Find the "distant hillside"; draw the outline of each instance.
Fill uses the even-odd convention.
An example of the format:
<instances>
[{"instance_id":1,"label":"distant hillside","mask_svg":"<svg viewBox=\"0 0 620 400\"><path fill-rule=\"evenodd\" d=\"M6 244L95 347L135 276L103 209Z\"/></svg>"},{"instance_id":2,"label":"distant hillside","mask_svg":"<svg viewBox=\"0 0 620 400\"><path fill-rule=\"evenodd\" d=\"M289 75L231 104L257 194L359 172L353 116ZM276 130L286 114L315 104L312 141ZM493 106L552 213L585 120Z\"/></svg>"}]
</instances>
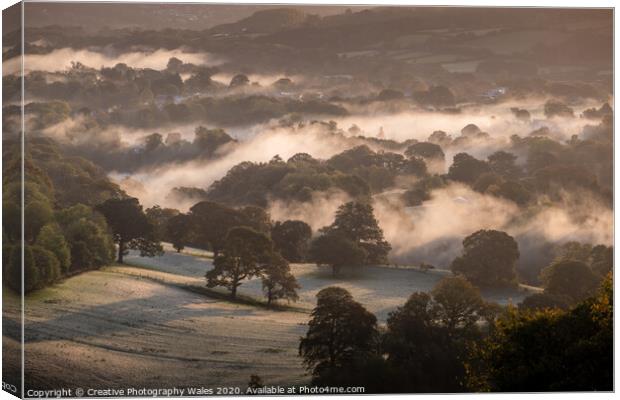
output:
<instances>
[{"instance_id":1,"label":"distant hillside","mask_svg":"<svg viewBox=\"0 0 620 400\"><path fill-rule=\"evenodd\" d=\"M321 17L311 15L301 10L293 8L281 8L279 9L271 9L258 11L246 18L234 23L219 25L210 30L213 34L222 33L235 34L244 33L248 34L255 33L274 33L283 30L301 27L309 21L313 19L317 20Z\"/></svg>"},{"instance_id":2,"label":"distant hillside","mask_svg":"<svg viewBox=\"0 0 620 400\"><path fill-rule=\"evenodd\" d=\"M281 5L263 5L197 4L168 4L86 3L71 3L28 3L27 8L28 17L25 22L27 27L39 27L53 25L65 25L79 26L92 30L107 28L116 28L137 27L141 29L154 29L177 28L200 30L208 29L218 25L233 23L249 16L258 11L281 8ZM336 6L298 6L294 9L307 13L321 15L328 15L342 12L348 7Z\"/></svg>"}]
</instances>

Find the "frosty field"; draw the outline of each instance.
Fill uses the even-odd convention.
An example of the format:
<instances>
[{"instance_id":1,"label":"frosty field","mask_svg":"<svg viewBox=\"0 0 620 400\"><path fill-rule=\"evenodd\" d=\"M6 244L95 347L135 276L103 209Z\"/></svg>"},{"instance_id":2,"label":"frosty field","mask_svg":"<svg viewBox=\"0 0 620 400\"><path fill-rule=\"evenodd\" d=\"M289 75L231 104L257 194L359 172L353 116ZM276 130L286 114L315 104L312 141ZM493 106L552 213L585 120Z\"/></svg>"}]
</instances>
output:
<instances>
[{"instance_id":1,"label":"frosty field","mask_svg":"<svg viewBox=\"0 0 620 400\"><path fill-rule=\"evenodd\" d=\"M258 374L267 382L275 384L304 383L307 379L296 352L299 337L304 334L307 316L303 313L273 311L215 300L184 290L104 269L79 275L26 299L26 386L35 389L50 387L89 387L99 388L141 386L153 388L182 387L234 385L245 388L251 374ZM12 337L4 339L16 352L19 346L19 313L17 308L6 314L5 332ZM11 324L14 329L6 329Z\"/></svg>"},{"instance_id":2,"label":"frosty field","mask_svg":"<svg viewBox=\"0 0 620 400\"><path fill-rule=\"evenodd\" d=\"M290 385L309 381L297 352L299 338L304 334L316 293L327 286L336 285L346 288L384 323L389 312L405 302L406 298L415 291L429 291L448 271L423 272L413 269L378 267L368 267L355 271L344 271L337 278L331 277L331 270L308 264L294 264L290 267L301 285L299 301L286 310L275 310L208 297L194 290L205 286L204 273L213 266L208 253L193 248L179 254L168 251L161 257L145 258L133 253L127 256L125 266L112 266L78 275L26 298L26 345L27 383L30 388L62 387L123 388L129 383L152 388L193 387L199 382L206 387L226 385L245 387L251 374L259 374L266 384ZM17 351L19 344L19 311L18 298L7 294L5 298L5 345ZM484 293L485 298L502 303L518 303L529 291L522 289L506 292ZM262 301L261 279L252 279L241 286L239 295Z\"/></svg>"},{"instance_id":3,"label":"frosty field","mask_svg":"<svg viewBox=\"0 0 620 400\"><path fill-rule=\"evenodd\" d=\"M301 308L311 310L316 302L316 293L327 286L340 286L351 292L354 298L377 316L380 322L385 322L390 311L403 304L411 294L417 291L429 292L442 277L451 275L449 270L432 270L425 273L414 267L406 268L368 266L353 270L344 269L337 277L333 277L329 268L320 268L313 264L291 264L291 270L300 284L299 299L294 305ZM183 253L167 252L162 256L151 258L141 257L134 252L125 258L128 264L148 269L168 273L164 275L157 275L157 279L170 280L198 286L205 286L205 273L212 268L212 260L205 257L197 257ZM522 287L517 290L491 290L482 292L485 299L505 305L509 303L517 304L535 289ZM239 289L239 294L258 299L264 298L260 279L253 279L243 283ZM146 271L141 270L140 275L155 276ZM196 254L197 249L187 249L189 253ZM130 272L128 267L124 272Z\"/></svg>"}]
</instances>

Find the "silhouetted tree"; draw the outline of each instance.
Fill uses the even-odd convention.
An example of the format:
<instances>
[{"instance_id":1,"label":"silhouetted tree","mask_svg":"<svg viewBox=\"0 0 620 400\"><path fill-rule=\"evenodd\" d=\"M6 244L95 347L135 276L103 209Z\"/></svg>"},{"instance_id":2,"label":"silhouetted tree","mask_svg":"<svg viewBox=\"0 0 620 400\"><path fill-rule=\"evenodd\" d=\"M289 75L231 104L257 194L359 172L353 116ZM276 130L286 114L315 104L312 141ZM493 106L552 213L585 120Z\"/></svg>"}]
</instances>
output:
<instances>
[{"instance_id":1,"label":"silhouetted tree","mask_svg":"<svg viewBox=\"0 0 620 400\"><path fill-rule=\"evenodd\" d=\"M363 264L367 257L366 251L351 240L340 234L334 233L328 233L320 236L313 240L310 247L310 259L320 265L329 265L332 269L332 275L335 277L343 266L353 266Z\"/></svg>"},{"instance_id":2,"label":"silhouetted tree","mask_svg":"<svg viewBox=\"0 0 620 400\"><path fill-rule=\"evenodd\" d=\"M271 304L274 300L281 299L296 301L298 297L296 290L300 288L296 279L292 274L288 262L278 252L272 252L268 257L267 262L261 266L261 274L263 290L267 298L267 303Z\"/></svg>"},{"instance_id":3,"label":"silhouetted tree","mask_svg":"<svg viewBox=\"0 0 620 400\"><path fill-rule=\"evenodd\" d=\"M383 339L383 349L386 354L386 360L394 374L391 378L393 382L391 390L397 392L454 392L463 391L461 381L465 374L465 369L460 359L464 354L464 347L462 341L457 340L457 334L451 335L449 329L440 323L439 310L429 294L417 292L411 295L405 304L389 314L387 322L387 330Z\"/></svg>"},{"instance_id":4,"label":"silhouetted tree","mask_svg":"<svg viewBox=\"0 0 620 400\"><path fill-rule=\"evenodd\" d=\"M158 241L153 238L155 232L155 228L143 211L142 207L137 198L132 198L118 199L114 198L105 201L97 206L96 210L103 214L107 221L108 225L113 233L114 240L118 245L118 256L117 261L123 264L123 257L129 248L140 250L142 256L147 256L151 257L159 254L163 251Z\"/></svg>"},{"instance_id":5,"label":"silhouetted tree","mask_svg":"<svg viewBox=\"0 0 620 400\"><path fill-rule=\"evenodd\" d=\"M429 142L418 142L408 147L405 151L405 155L408 157L418 156L424 159L437 159L444 160L445 156L443 150L439 145Z\"/></svg>"},{"instance_id":6,"label":"silhouetted tree","mask_svg":"<svg viewBox=\"0 0 620 400\"><path fill-rule=\"evenodd\" d=\"M458 329L468 330L473 328L479 319L484 306L484 302L478 289L462 277L446 277L441 280L433 289L431 293L435 304L437 319L446 327L451 331Z\"/></svg>"},{"instance_id":7,"label":"silhouetted tree","mask_svg":"<svg viewBox=\"0 0 620 400\"><path fill-rule=\"evenodd\" d=\"M610 275L608 276L595 297L584 300L569 311L547 309L537 311L512 309L508 314L498 320L493 328L489 337L473 349L468 365L468 381L470 390L479 391L526 392L567 391L613 391L613 287Z\"/></svg>"},{"instance_id":8,"label":"silhouetted tree","mask_svg":"<svg viewBox=\"0 0 620 400\"><path fill-rule=\"evenodd\" d=\"M514 154L503 151L498 151L488 156L488 164L491 170L495 173L507 179L513 179L518 178L522 175L522 171L516 164L517 157Z\"/></svg>"},{"instance_id":9,"label":"silhouetted tree","mask_svg":"<svg viewBox=\"0 0 620 400\"><path fill-rule=\"evenodd\" d=\"M572 304L572 299L566 296L552 294L547 292L533 294L526 297L523 300L518 306L521 311L527 309L532 310L555 309L566 309Z\"/></svg>"},{"instance_id":10,"label":"silhouetted tree","mask_svg":"<svg viewBox=\"0 0 620 400\"><path fill-rule=\"evenodd\" d=\"M378 334L376 317L353 299L349 292L339 287L328 287L320 291L317 295L317 304L311 314L312 318L308 324L308 330L305 336L301 339L299 347L299 355L304 358L304 363L308 369L312 371L313 381L319 380L357 361L368 358L375 353Z\"/></svg>"},{"instance_id":11,"label":"silhouetted tree","mask_svg":"<svg viewBox=\"0 0 620 400\"><path fill-rule=\"evenodd\" d=\"M281 253L284 258L290 262L302 262L306 255L309 240L312 234L312 231L309 225L302 221L294 220L289 220L282 222L276 222L271 230L271 236L276 250Z\"/></svg>"},{"instance_id":12,"label":"silhouetted tree","mask_svg":"<svg viewBox=\"0 0 620 400\"><path fill-rule=\"evenodd\" d=\"M463 254L452 261L451 268L455 274L461 274L472 283L481 286L503 286L516 284L515 263L519 257L519 252L517 242L505 232L493 230L480 230L470 235L463 240Z\"/></svg>"},{"instance_id":13,"label":"silhouetted tree","mask_svg":"<svg viewBox=\"0 0 620 400\"><path fill-rule=\"evenodd\" d=\"M450 167L448 173L448 177L453 180L471 184L477 180L479 176L486 172L490 171L489 165L485 162L477 159L466 153L457 153L453 159L453 163Z\"/></svg>"},{"instance_id":14,"label":"silhouetted tree","mask_svg":"<svg viewBox=\"0 0 620 400\"><path fill-rule=\"evenodd\" d=\"M166 223L165 228L165 235L171 243L174 248L179 252L184 248L191 236L192 224L191 217L186 214L177 214L169 219Z\"/></svg>"},{"instance_id":15,"label":"silhouetted tree","mask_svg":"<svg viewBox=\"0 0 620 400\"><path fill-rule=\"evenodd\" d=\"M268 258L272 251L273 246L271 241L267 236L248 227L241 226L230 229L224 240L224 244L223 253L215 257L213 264L214 268L210 270L206 273L207 287L225 286L229 290L233 299L236 298L237 288L241 285L243 280L257 276L261 273L261 266Z\"/></svg>"},{"instance_id":16,"label":"silhouetted tree","mask_svg":"<svg viewBox=\"0 0 620 400\"><path fill-rule=\"evenodd\" d=\"M229 230L234 227L246 225L246 219L239 211L214 202L204 201L191 206L189 215L192 221L193 229L197 242L205 248L210 246L214 253L214 256L217 257L225 244L225 238Z\"/></svg>"},{"instance_id":17,"label":"silhouetted tree","mask_svg":"<svg viewBox=\"0 0 620 400\"><path fill-rule=\"evenodd\" d=\"M334 222L329 226L321 229L322 232L340 235L352 241L360 247L364 249L366 253L365 263L367 264L387 262L387 256L391 248L390 244L384 240L383 233L374 215L372 205L358 202L349 202L339 207L336 213Z\"/></svg>"},{"instance_id":18,"label":"silhouetted tree","mask_svg":"<svg viewBox=\"0 0 620 400\"><path fill-rule=\"evenodd\" d=\"M569 260L565 260L554 263L542 270L541 277L546 293L562 296L567 296L574 302L580 301L592 294L600 281L598 277L594 274L586 264L580 261Z\"/></svg>"}]
</instances>

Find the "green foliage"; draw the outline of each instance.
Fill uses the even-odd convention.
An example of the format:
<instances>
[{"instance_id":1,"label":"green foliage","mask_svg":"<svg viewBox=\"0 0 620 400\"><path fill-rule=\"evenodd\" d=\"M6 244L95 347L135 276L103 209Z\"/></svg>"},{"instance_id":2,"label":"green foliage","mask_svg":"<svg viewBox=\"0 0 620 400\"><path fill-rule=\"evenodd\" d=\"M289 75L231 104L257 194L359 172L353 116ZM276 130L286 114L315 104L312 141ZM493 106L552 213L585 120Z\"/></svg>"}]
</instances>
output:
<instances>
[{"instance_id":1,"label":"green foliage","mask_svg":"<svg viewBox=\"0 0 620 400\"><path fill-rule=\"evenodd\" d=\"M309 201L313 191L325 191L329 189L339 189L356 198L368 196L370 191L367 183L358 176L344 173L335 170L319 162L301 162L293 157L286 163L276 157L268 163L261 163L243 162L231 168L223 178L213 183L208 190L208 196L210 200L233 205L254 205L266 207L269 198L288 200Z\"/></svg>"},{"instance_id":2,"label":"green foliage","mask_svg":"<svg viewBox=\"0 0 620 400\"><path fill-rule=\"evenodd\" d=\"M483 300L478 289L473 286L470 282L460 277L448 277L442 279L433 289L431 293L436 306L437 319L450 331L457 329L470 330L475 329L475 324L479 320L484 304Z\"/></svg>"},{"instance_id":3,"label":"green foliage","mask_svg":"<svg viewBox=\"0 0 620 400\"><path fill-rule=\"evenodd\" d=\"M334 233L326 233L313 240L310 247L310 259L320 265L330 265L332 268L332 273L335 277L342 266L354 266L362 264L367 258L367 254L365 250L359 246L353 241L343 235Z\"/></svg>"},{"instance_id":4,"label":"green foliage","mask_svg":"<svg viewBox=\"0 0 620 400\"><path fill-rule=\"evenodd\" d=\"M517 156L511 153L503 151L498 151L488 156L488 163L491 171L507 179L514 179L518 178L522 175L522 171L516 164Z\"/></svg>"},{"instance_id":5,"label":"green foliage","mask_svg":"<svg viewBox=\"0 0 620 400\"><path fill-rule=\"evenodd\" d=\"M96 210L103 214L114 236L114 240L118 245L118 256L117 261L121 264L128 248L139 249L142 255L151 257L162 253L162 249L158 239L155 236L156 233L154 224L149 220L143 210L137 198L124 198L122 199L109 199L97 206Z\"/></svg>"},{"instance_id":6,"label":"green foliage","mask_svg":"<svg viewBox=\"0 0 620 400\"><path fill-rule=\"evenodd\" d=\"M312 318L308 324L308 330L305 336L300 339L299 354L304 359L304 363L308 369L312 371L313 384L326 381L333 372L347 368L357 361L367 359L375 353L378 334L376 317L353 299L349 292L339 287L328 287L320 291L317 295L317 304L311 313Z\"/></svg>"},{"instance_id":7,"label":"green foliage","mask_svg":"<svg viewBox=\"0 0 620 400\"><path fill-rule=\"evenodd\" d=\"M465 183L472 184L484 173L490 171L489 165L484 161L479 160L466 153L457 153L453 159L453 163L450 167L448 173L448 177L453 180Z\"/></svg>"},{"instance_id":8,"label":"green foliage","mask_svg":"<svg viewBox=\"0 0 620 400\"><path fill-rule=\"evenodd\" d=\"M466 279L478 286L512 286L516 284L515 263L519 257L518 243L510 236L504 232L493 230L480 230L470 235L463 240L463 254L452 261L451 268L454 273L463 275Z\"/></svg>"},{"instance_id":9,"label":"green foliage","mask_svg":"<svg viewBox=\"0 0 620 400\"><path fill-rule=\"evenodd\" d=\"M46 224L41 230L36 240L36 245L46 250L50 251L55 255L62 273L66 273L68 271L71 264L71 255L69 246L61 231L59 226L56 224Z\"/></svg>"},{"instance_id":10,"label":"green foliage","mask_svg":"<svg viewBox=\"0 0 620 400\"><path fill-rule=\"evenodd\" d=\"M34 288L40 288L53 283L59 279L61 275L61 271L60 264L54 253L37 245L29 246L32 253L34 264L37 271L36 277L36 282L32 284Z\"/></svg>"},{"instance_id":11,"label":"green foliage","mask_svg":"<svg viewBox=\"0 0 620 400\"><path fill-rule=\"evenodd\" d=\"M437 175L433 175L416 181L412 188L408 190L402 195L406 205L411 206L420 206L423 202L431 199L430 192L443 187L446 185L445 179Z\"/></svg>"},{"instance_id":12,"label":"green foliage","mask_svg":"<svg viewBox=\"0 0 620 400\"><path fill-rule=\"evenodd\" d=\"M208 156L212 156L219 147L227 143L236 142L233 138L226 133L223 129L208 129L202 126L198 126L195 131L195 137L193 143L193 145L201 149L202 153Z\"/></svg>"},{"instance_id":13,"label":"green foliage","mask_svg":"<svg viewBox=\"0 0 620 400\"><path fill-rule=\"evenodd\" d=\"M407 175L426 176L427 171L425 162L421 158L413 157L407 159L400 154L388 152L374 152L366 145L362 145L344 151L327 160L326 164L331 167L342 172L355 175L364 180L369 186L372 192L378 193L393 185L395 178L399 175Z\"/></svg>"},{"instance_id":14,"label":"green foliage","mask_svg":"<svg viewBox=\"0 0 620 400\"><path fill-rule=\"evenodd\" d=\"M270 214L263 208L255 206L246 206L239 210L245 219L245 225L249 226L259 232L269 235L272 226Z\"/></svg>"},{"instance_id":15,"label":"green foliage","mask_svg":"<svg viewBox=\"0 0 620 400\"><path fill-rule=\"evenodd\" d=\"M210 246L216 257L224 247L226 236L230 229L239 226L248 226L247 218L239 211L214 202L204 201L194 205L190 210L189 214L193 228L194 235L198 244L206 248Z\"/></svg>"},{"instance_id":16,"label":"green foliage","mask_svg":"<svg viewBox=\"0 0 620 400\"><path fill-rule=\"evenodd\" d=\"M292 274L288 263L281 255L276 252L272 252L269 256L265 264L261 266L261 277L263 290L267 298L267 303L270 304L275 300L280 299L285 299L295 301L299 298L296 291L300 287L296 279Z\"/></svg>"},{"instance_id":17,"label":"green foliage","mask_svg":"<svg viewBox=\"0 0 620 400\"><path fill-rule=\"evenodd\" d=\"M2 222L3 234L9 242L15 242L21 239L21 214L22 216L20 202L9 201L5 200L3 204L2 216L3 214Z\"/></svg>"},{"instance_id":18,"label":"green foliage","mask_svg":"<svg viewBox=\"0 0 620 400\"><path fill-rule=\"evenodd\" d=\"M33 201L26 205L24 211L24 219L25 239L29 242L34 241L42 227L49 223L53 220L53 211L51 206L49 203L41 201Z\"/></svg>"},{"instance_id":19,"label":"green foliage","mask_svg":"<svg viewBox=\"0 0 620 400\"><path fill-rule=\"evenodd\" d=\"M387 331L384 336L383 347L387 357L386 361L395 375L391 377L394 392L456 392L463 391L461 381L465 374L465 370L461 361L465 347L465 336L458 331L452 331L441 322L440 310L446 308L437 306L430 295L426 293L413 293L404 305L398 308L389 315L387 322ZM442 302L450 309L449 302L445 302L446 298L442 298ZM445 311L441 313L446 317Z\"/></svg>"},{"instance_id":20,"label":"green foliage","mask_svg":"<svg viewBox=\"0 0 620 400\"><path fill-rule=\"evenodd\" d=\"M237 289L241 284L244 279L251 278L260 275L262 271L262 266L265 262L269 262L273 247L271 240L265 235L248 227L240 226L242 227L234 227L229 230L224 240L223 254L216 256L213 263L214 267L206 273L207 287L223 286L230 290L232 298L236 298Z\"/></svg>"},{"instance_id":21,"label":"green foliage","mask_svg":"<svg viewBox=\"0 0 620 400\"><path fill-rule=\"evenodd\" d=\"M555 100L550 100L545 103L544 108L544 113L548 118L556 116L563 117L573 117L574 113L573 109L569 107L565 104L559 101Z\"/></svg>"},{"instance_id":22,"label":"green foliage","mask_svg":"<svg viewBox=\"0 0 620 400\"><path fill-rule=\"evenodd\" d=\"M59 211L58 210L56 218L66 240L70 247L71 253L71 262L70 271L73 272L98 268L113 261L114 257L114 245L112 237L108 232L108 227L104 218L101 214L93 212L92 208L79 204Z\"/></svg>"},{"instance_id":23,"label":"green foliage","mask_svg":"<svg viewBox=\"0 0 620 400\"><path fill-rule=\"evenodd\" d=\"M145 214L148 219L154 227L154 231L153 236L159 240L163 240L166 236L166 227L169 220L179 214L179 210L168 208L162 208L157 205L152 207L145 210Z\"/></svg>"},{"instance_id":24,"label":"green foliage","mask_svg":"<svg viewBox=\"0 0 620 400\"><path fill-rule=\"evenodd\" d=\"M52 190L55 201L62 207L67 207L79 203L94 206L111 197L121 196L120 188L109 180L103 170L84 158L65 155L55 142L45 137L29 139L28 150L26 154L26 161L32 163L32 172L27 174L27 180L38 184L37 190L43 193L47 193L47 197L51 198L50 188Z\"/></svg>"},{"instance_id":25,"label":"green foliage","mask_svg":"<svg viewBox=\"0 0 620 400\"><path fill-rule=\"evenodd\" d=\"M591 295L598 285L600 280L590 269L586 264L580 261L568 260L564 260L552 264L541 271L541 279L545 288L545 292L553 295L569 297L574 302L580 301Z\"/></svg>"},{"instance_id":26,"label":"green foliage","mask_svg":"<svg viewBox=\"0 0 620 400\"><path fill-rule=\"evenodd\" d=\"M613 247L602 245L598 245L593 247L590 255L590 266L591 270L600 276L605 276L613 270Z\"/></svg>"},{"instance_id":27,"label":"green foliage","mask_svg":"<svg viewBox=\"0 0 620 400\"><path fill-rule=\"evenodd\" d=\"M164 228L164 236L179 253L191 239L192 222L190 216L186 214L177 214L166 221Z\"/></svg>"},{"instance_id":28,"label":"green foliage","mask_svg":"<svg viewBox=\"0 0 620 400\"><path fill-rule=\"evenodd\" d=\"M527 309L532 310L555 309L568 309L572 302L571 298L561 295L552 294L548 292L541 293L536 293L524 298L522 302L518 306L520 310L525 310Z\"/></svg>"},{"instance_id":29,"label":"green foliage","mask_svg":"<svg viewBox=\"0 0 620 400\"><path fill-rule=\"evenodd\" d=\"M445 155L441 147L435 143L427 142L418 142L408 147L405 151L405 155L410 158L413 157L420 157L424 159L438 159L443 161L445 159Z\"/></svg>"},{"instance_id":30,"label":"green foliage","mask_svg":"<svg viewBox=\"0 0 620 400\"><path fill-rule=\"evenodd\" d=\"M391 248L390 244L384 240L383 233L374 215L372 205L358 202L348 202L339 207L336 213L334 222L329 226L322 228L321 231L325 233L341 236L351 241L364 250L366 254L364 264L378 264L387 262L387 256Z\"/></svg>"},{"instance_id":31,"label":"green foliage","mask_svg":"<svg viewBox=\"0 0 620 400\"><path fill-rule=\"evenodd\" d=\"M610 275L607 277L596 297L587 299L568 311L547 309L535 311L513 309L508 315L499 319L491 331L491 335L475 348L468 364L468 381L471 390L481 390L517 392L576 391L613 391L613 292Z\"/></svg>"},{"instance_id":32,"label":"green foliage","mask_svg":"<svg viewBox=\"0 0 620 400\"><path fill-rule=\"evenodd\" d=\"M289 262L301 262L305 260L308 249L308 242L312 236L312 231L309 225L302 221L292 220L288 220L283 222L278 221L273 226L271 230L271 239L273 240L275 249Z\"/></svg>"},{"instance_id":33,"label":"green foliage","mask_svg":"<svg viewBox=\"0 0 620 400\"><path fill-rule=\"evenodd\" d=\"M26 247L24 254L24 260L23 271L22 268L22 259L21 246L16 245L9 248L7 246L3 246L3 251L9 250L8 264L4 265L4 253L3 256L3 279L6 284L17 293L22 293L22 275L24 272L31 278L27 278L36 282L37 278L36 275L37 271L34 267L34 262L32 258L32 253L30 249ZM25 283L30 283L27 279ZM32 290L31 286L29 290Z\"/></svg>"}]
</instances>

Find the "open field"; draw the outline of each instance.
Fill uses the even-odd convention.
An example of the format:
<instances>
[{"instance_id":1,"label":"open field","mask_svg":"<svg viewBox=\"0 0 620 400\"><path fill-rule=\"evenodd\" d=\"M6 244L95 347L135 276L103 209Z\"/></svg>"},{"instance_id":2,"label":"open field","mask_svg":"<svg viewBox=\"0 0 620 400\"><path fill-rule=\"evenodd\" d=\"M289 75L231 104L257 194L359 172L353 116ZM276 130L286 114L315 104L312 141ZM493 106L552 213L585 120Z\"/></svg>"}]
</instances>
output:
<instances>
[{"instance_id":1,"label":"open field","mask_svg":"<svg viewBox=\"0 0 620 400\"><path fill-rule=\"evenodd\" d=\"M358 271L343 271L339 277L332 277L330 270L309 264L293 264L292 270L301 285L300 300L287 310L274 310L207 297L193 289L204 287L204 272L212 267L209 253L194 249L187 249L190 254L167 252L162 257L144 258L132 252L125 260L134 266L112 266L78 275L52 287L34 293L26 298L26 345L27 387L35 389L66 387L120 388L126 385L152 387L195 387L197 382L207 387L222 385L245 387L251 374L259 374L266 383L288 385L307 382L308 378L297 354L298 339L304 334L310 311L314 305L316 292L328 286L336 285L346 288L384 323L390 311L403 303L410 294L416 291L429 291L449 271L441 270L423 272L410 268L367 267ZM20 333L19 324L20 317L18 299L7 290L5 294L4 342L9 354L18 355ZM529 291L521 290L483 293L487 299L502 303L519 302ZM252 279L241 286L239 295L260 300L262 296L260 279Z\"/></svg>"},{"instance_id":2,"label":"open field","mask_svg":"<svg viewBox=\"0 0 620 400\"><path fill-rule=\"evenodd\" d=\"M168 387L235 385L245 388L251 374L259 374L267 384L292 384L306 382L305 372L296 353L299 337L304 334L307 315L303 313L269 310L210 299L186 290L106 270L89 272L69 279L62 283L29 296L26 301L26 383L29 388L62 387L123 387L127 386ZM5 342L17 351L19 344L19 307L6 315Z\"/></svg>"},{"instance_id":3,"label":"open field","mask_svg":"<svg viewBox=\"0 0 620 400\"><path fill-rule=\"evenodd\" d=\"M332 277L330 268L318 268L313 264L291 264L291 270L300 284L299 299L295 306L310 310L315 306L317 292L329 286L340 286L350 291L355 299L376 315L381 322L385 322L389 313L404 303L411 294L417 291L429 292L442 277L451 275L448 270L433 270L426 272L411 268L371 267L363 267L356 271L344 270L336 277ZM166 252L164 256L151 258L141 257L135 253L128 255L125 260L128 264L166 273L155 277L161 280L173 280L173 282L201 286L205 285L205 272L212 268L212 261L202 257L196 257L182 253ZM534 289L521 288L520 290L505 290L483 291L483 296L488 300L504 304L517 304ZM253 279L244 283L239 289L240 294L259 299L263 297L260 279ZM140 275L149 275L148 271L140 271ZM127 268L124 272L132 273ZM194 253L195 249L187 250Z\"/></svg>"}]
</instances>

